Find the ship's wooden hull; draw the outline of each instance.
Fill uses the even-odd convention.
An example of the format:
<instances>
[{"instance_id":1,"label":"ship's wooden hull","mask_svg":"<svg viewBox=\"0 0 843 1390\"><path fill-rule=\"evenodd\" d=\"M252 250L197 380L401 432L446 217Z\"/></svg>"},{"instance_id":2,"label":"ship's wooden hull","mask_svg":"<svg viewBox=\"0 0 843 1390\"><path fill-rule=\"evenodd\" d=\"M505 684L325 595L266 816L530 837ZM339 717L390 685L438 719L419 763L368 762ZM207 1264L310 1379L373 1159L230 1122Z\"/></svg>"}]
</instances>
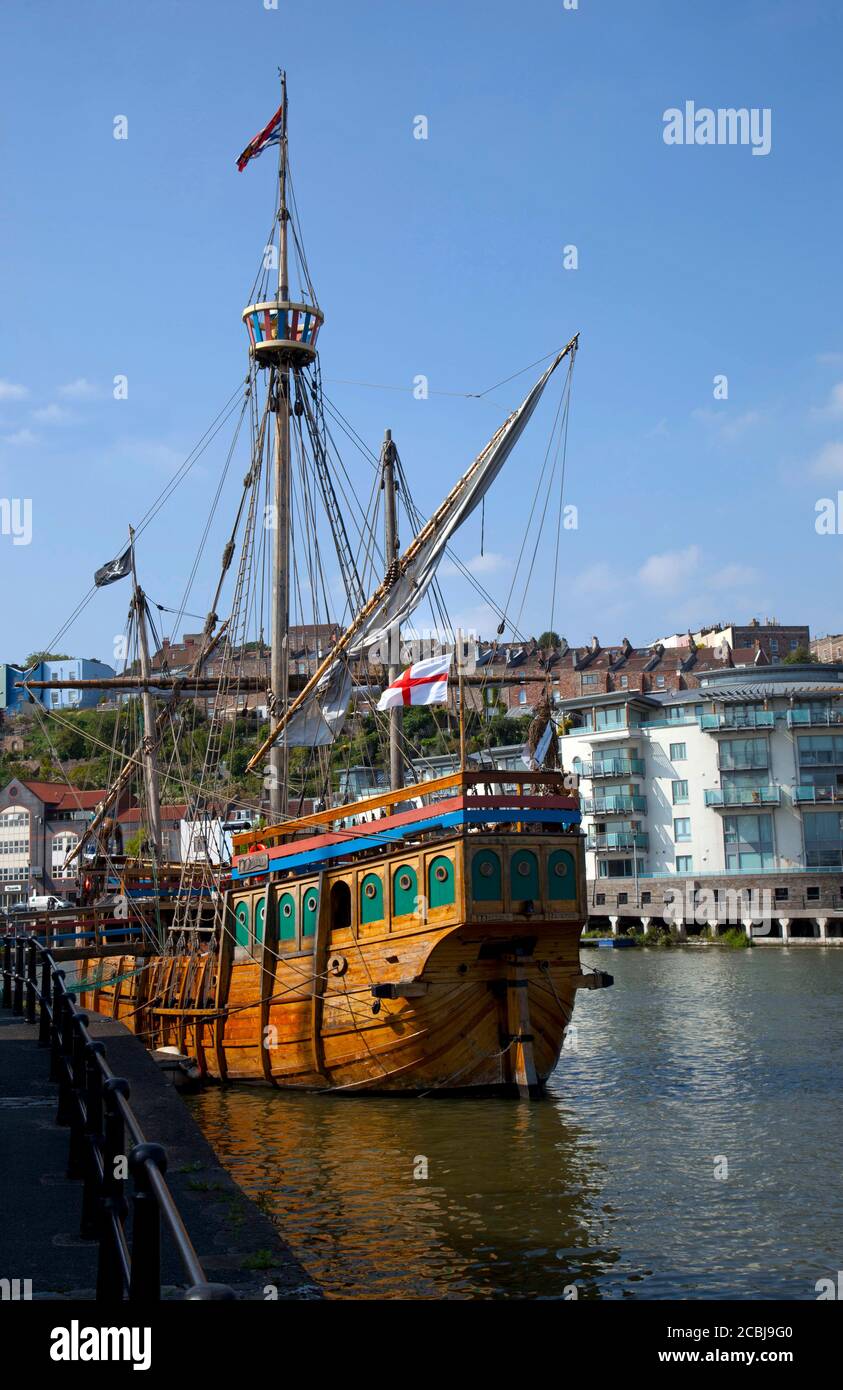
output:
<instances>
[{"instance_id":1,"label":"ship's wooden hull","mask_svg":"<svg viewBox=\"0 0 843 1390\"><path fill-rule=\"evenodd\" d=\"M84 963L85 976L103 981L83 994L84 1006L124 1021L152 1048L172 1046L195 1058L203 1075L216 1079L341 1092L408 1092L499 1088L531 1092L539 1089L557 1063L578 988L598 977L581 975L578 946L583 917L584 878L580 840L569 837L529 837L514 833L391 850L380 859L302 879L241 886L226 906L231 925L219 951L143 959L130 956ZM530 900L518 900L525 853L530 855ZM565 877L554 879L554 870L564 859ZM492 856L495 873L482 877Z\"/></svg>"}]
</instances>

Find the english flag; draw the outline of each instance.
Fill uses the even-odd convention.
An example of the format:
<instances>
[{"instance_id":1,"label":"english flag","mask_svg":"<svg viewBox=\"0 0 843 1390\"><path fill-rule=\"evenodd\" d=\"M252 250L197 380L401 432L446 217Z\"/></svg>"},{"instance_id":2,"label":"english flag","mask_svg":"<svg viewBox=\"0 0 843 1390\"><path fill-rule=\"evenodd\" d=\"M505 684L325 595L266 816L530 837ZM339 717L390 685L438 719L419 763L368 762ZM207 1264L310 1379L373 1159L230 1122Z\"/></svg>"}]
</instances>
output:
<instances>
[{"instance_id":1,"label":"english flag","mask_svg":"<svg viewBox=\"0 0 843 1390\"><path fill-rule=\"evenodd\" d=\"M448 676L452 660L452 652L415 663L408 668L393 682L383 690L376 709L380 711L395 707L428 705L448 702Z\"/></svg>"}]
</instances>

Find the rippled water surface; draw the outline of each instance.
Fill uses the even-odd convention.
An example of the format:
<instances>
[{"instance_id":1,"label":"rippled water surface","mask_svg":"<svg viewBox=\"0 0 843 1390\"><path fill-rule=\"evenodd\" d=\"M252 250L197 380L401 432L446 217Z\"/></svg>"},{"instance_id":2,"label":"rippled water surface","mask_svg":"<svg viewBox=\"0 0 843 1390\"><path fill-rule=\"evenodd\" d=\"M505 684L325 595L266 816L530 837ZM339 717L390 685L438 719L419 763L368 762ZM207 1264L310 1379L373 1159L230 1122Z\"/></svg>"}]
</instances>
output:
<instances>
[{"instance_id":1,"label":"rippled water surface","mask_svg":"<svg viewBox=\"0 0 843 1390\"><path fill-rule=\"evenodd\" d=\"M615 988L578 996L575 1050L564 1052L543 1101L332 1098L248 1088L213 1088L190 1101L197 1119L239 1183L264 1204L306 1268L329 1295L361 1297L559 1297L575 1282L581 1298L815 1298L814 1282L843 1268L843 1116L843 950L795 950L634 950L599 953L599 965L615 974ZM428 1179L414 1178L421 1157L427 1160Z\"/></svg>"}]
</instances>

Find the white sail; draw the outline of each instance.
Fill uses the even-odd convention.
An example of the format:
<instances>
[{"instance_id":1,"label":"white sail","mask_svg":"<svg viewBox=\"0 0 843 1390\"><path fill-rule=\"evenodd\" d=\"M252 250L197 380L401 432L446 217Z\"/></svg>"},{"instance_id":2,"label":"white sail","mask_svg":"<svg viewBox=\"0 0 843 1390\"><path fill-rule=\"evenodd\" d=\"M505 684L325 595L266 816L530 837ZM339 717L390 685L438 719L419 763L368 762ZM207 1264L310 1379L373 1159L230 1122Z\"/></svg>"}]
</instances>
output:
<instances>
[{"instance_id":1,"label":"white sail","mask_svg":"<svg viewBox=\"0 0 843 1390\"><path fill-rule=\"evenodd\" d=\"M358 657L375 645L386 640L391 632L406 622L429 588L450 538L476 508L496 478L519 439L541 397L547 382L565 354L559 354L524 400L478 456L431 520L404 553L407 557L420 538L422 543L405 565L402 559L400 575L381 606L372 614L349 646L349 654Z\"/></svg>"},{"instance_id":2,"label":"white sail","mask_svg":"<svg viewBox=\"0 0 843 1390\"><path fill-rule=\"evenodd\" d=\"M292 724L295 737L287 735L290 746L313 746L307 735L313 728L341 728L337 710L340 674L347 672L346 658L360 656L389 638L389 634L405 623L426 594L451 537L476 508L497 477L531 417L550 378L565 357L576 350L576 337L558 354L521 403L482 450L428 522L413 539L397 563L394 580L384 582L337 643L335 647L252 758L248 769L253 769L270 746L283 737ZM334 716L319 709L327 689Z\"/></svg>"}]
</instances>

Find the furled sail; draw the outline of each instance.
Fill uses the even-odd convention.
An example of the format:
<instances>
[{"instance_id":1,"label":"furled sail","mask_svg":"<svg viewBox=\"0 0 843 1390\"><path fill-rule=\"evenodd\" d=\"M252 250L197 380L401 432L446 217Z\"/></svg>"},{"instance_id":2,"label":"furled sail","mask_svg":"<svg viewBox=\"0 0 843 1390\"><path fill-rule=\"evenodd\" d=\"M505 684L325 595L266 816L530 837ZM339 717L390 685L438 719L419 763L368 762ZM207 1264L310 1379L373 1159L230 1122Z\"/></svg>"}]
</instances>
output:
<instances>
[{"instance_id":1,"label":"furled sail","mask_svg":"<svg viewBox=\"0 0 843 1390\"><path fill-rule=\"evenodd\" d=\"M342 731L351 698L352 688L352 677L346 661L338 658L319 681L308 700L304 702L287 724L280 737L280 742L290 747L321 747L331 745Z\"/></svg>"},{"instance_id":2,"label":"furled sail","mask_svg":"<svg viewBox=\"0 0 843 1390\"><path fill-rule=\"evenodd\" d=\"M319 705L324 692L323 679L336 677L341 655L360 656L388 638L390 633L406 622L429 588L450 538L474 511L499 474L532 415L552 374L568 354L575 354L578 338L574 338L554 359L518 407L479 454L431 518L416 535L388 575L343 634L249 762L249 770L254 768L291 722L303 714L309 720L311 708Z\"/></svg>"}]
</instances>

